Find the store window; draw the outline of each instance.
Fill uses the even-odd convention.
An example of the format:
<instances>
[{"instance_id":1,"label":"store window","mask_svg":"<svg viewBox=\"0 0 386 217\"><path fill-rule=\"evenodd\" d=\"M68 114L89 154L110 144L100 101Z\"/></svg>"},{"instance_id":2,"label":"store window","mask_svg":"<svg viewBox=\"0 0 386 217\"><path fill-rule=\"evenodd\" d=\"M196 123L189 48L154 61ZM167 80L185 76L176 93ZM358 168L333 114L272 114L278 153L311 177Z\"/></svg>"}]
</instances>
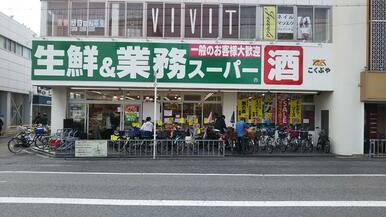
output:
<instances>
[{"instance_id":1,"label":"store window","mask_svg":"<svg viewBox=\"0 0 386 217\"><path fill-rule=\"evenodd\" d=\"M313 21L313 8L311 7L298 7L297 12L297 39L300 40L308 41L312 41L313 35L313 25L312 27Z\"/></svg>"},{"instance_id":2,"label":"store window","mask_svg":"<svg viewBox=\"0 0 386 217\"><path fill-rule=\"evenodd\" d=\"M103 36L105 35L105 3L97 2L90 2L89 5L89 11L88 30L88 35Z\"/></svg>"},{"instance_id":3,"label":"store window","mask_svg":"<svg viewBox=\"0 0 386 217\"><path fill-rule=\"evenodd\" d=\"M0 48L5 49L5 45L6 47L5 43L6 41L5 37L1 36L0 37Z\"/></svg>"},{"instance_id":4,"label":"store window","mask_svg":"<svg viewBox=\"0 0 386 217\"><path fill-rule=\"evenodd\" d=\"M68 118L71 119L72 119L73 123L72 125L74 129L77 129L80 134L83 134L85 132L86 132L85 126L86 114L86 105L84 104L69 104L69 113Z\"/></svg>"},{"instance_id":5,"label":"store window","mask_svg":"<svg viewBox=\"0 0 386 217\"><path fill-rule=\"evenodd\" d=\"M143 33L143 4L141 3L127 3L127 37L142 37Z\"/></svg>"},{"instance_id":6,"label":"store window","mask_svg":"<svg viewBox=\"0 0 386 217\"><path fill-rule=\"evenodd\" d=\"M224 6L223 4L222 17L222 37L225 38L238 38L239 30L239 5L236 4L232 5L225 4Z\"/></svg>"},{"instance_id":7,"label":"store window","mask_svg":"<svg viewBox=\"0 0 386 217\"><path fill-rule=\"evenodd\" d=\"M283 6L279 6L278 8L277 19L277 36L279 40L292 40L294 39L296 23L295 19L294 8L292 7Z\"/></svg>"},{"instance_id":8,"label":"store window","mask_svg":"<svg viewBox=\"0 0 386 217\"><path fill-rule=\"evenodd\" d=\"M165 15L164 19L165 23L164 30L164 36L167 37L180 37L181 29L181 4L165 4Z\"/></svg>"},{"instance_id":9,"label":"store window","mask_svg":"<svg viewBox=\"0 0 386 217\"><path fill-rule=\"evenodd\" d=\"M71 27L70 32L71 30L71 35L86 35L87 33L88 20L87 19L87 2L81 1L74 1L73 3L72 1L71 18Z\"/></svg>"},{"instance_id":10,"label":"store window","mask_svg":"<svg viewBox=\"0 0 386 217\"><path fill-rule=\"evenodd\" d=\"M201 7L203 7L202 22L202 37L205 38L216 38L220 35L218 35L219 29L219 6L217 5L209 5L205 4Z\"/></svg>"},{"instance_id":11,"label":"store window","mask_svg":"<svg viewBox=\"0 0 386 217\"><path fill-rule=\"evenodd\" d=\"M72 100L84 100L85 98L85 92L83 91L71 91L69 95L69 99Z\"/></svg>"},{"instance_id":12,"label":"store window","mask_svg":"<svg viewBox=\"0 0 386 217\"><path fill-rule=\"evenodd\" d=\"M9 51L14 52L12 53L16 53L16 42L15 42L11 40L10 39L10 44Z\"/></svg>"},{"instance_id":13,"label":"store window","mask_svg":"<svg viewBox=\"0 0 386 217\"><path fill-rule=\"evenodd\" d=\"M22 47L22 56L28 59L32 58L31 57L31 50L30 49L26 47Z\"/></svg>"},{"instance_id":14,"label":"store window","mask_svg":"<svg viewBox=\"0 0 386 217\"><path fill-rule=\"evenodd\" d=\"M46 28L47 26L46 32L47 36L68 36L69 28L69 21L68 16L69 12L68 5L68 1L47 1L47 19ZM77 28L76 22L74 22L74 30L76 26Z\"/></svg>"},{"instance_id":15,"label":"store window","mask_svg":"<svg viewBox=\"0 0 386 217\"><path fill-rule=\"evenodd\" d=\"M22 56L22 46L20 44L16 44L16 54L20 56Z\"/></svg>"},{"instance_id":16,"label":"store window","mask_svg":"<svg viewBox=\"0 0 386 217\"><path fill-rule=\"evenodd\" d=\"M254 39L256 36L256 6L240 6L240 38L243 39Z\"/></svg>"},{"instance_id":17,"label":"store window","mask_svg":"<svg viewBox=\"0 0 386 217\"><path fill-rule=\"evenodd\" d=\"M150 37L163 37L163 21L164 19L163 12L164 6L163 8L163 3L148 3L147 6L147 36Z\"/></svg>"},{"instance_id":18,"label":"store window","mask_svg":"<svg viewBox=\"0 0 386 217\"><path fill-rule=\"evenodd\" d=\"M266 125L287 126L293 127L295 126L301 126L305 129L314 130L315 120L315 106L313 102L313 95L291 94L277 94L243 93L239 93L237 105L237 114L238 120L243 116L249 123L258 125L262 124Z\"/></svg>"},{"instance_id":19,"label":"store window","mask_svg":"<svg viewBox=\"0 0 386 217\"><path fill-rule=\"evenodd\" d=\"M219 103L204 103L203 106L203 119L204 117L203 123L206 124L208 123L208 120L211 113L212 113L212 121L214 121L216 115L221 115L222 113L222 105Z\"/></svg>"},{"instance_id":20,"label":"store window","mask_svg":"<svg viewBox=\"0 0 386 217\"><path fill-rule=\"evenodd\" d=\"M183 114L184 120L184 122L190 126L192 126L195 124L201 124L202 122L202 103L186 103L184 102L183 106L183 110L184 116Z\"/></svg>"},{"instance_id":21,"label":"store window","mask_svg":"<svg viewBox=\"0 0 386 217\"><path fill-rule=\"evenodd\" d=\"M315 105L303 105L302 108L302 125L304 129L310 130L314 130L315 128Z\"/></svg>"},{"instance_id":22,"label":"store window","mask_svg":"<svg viewBox=\"0 0 386 217\"><path fill-rule=\"evenodd\" d=\"M195 101L200 102L201 100L201 95L184 95L184 101Z\"/></svg>"},{"instance_id":23,"label":"store window","mask_svg":"<svg viewBox=\"0 0 386 217\"><path fill-rule=\"evenodd\" d=\"M186 3L185 6L185 35L183 35L187 38L200 38L201 36L201 4L194 4Z\"/></svg>"},{"instance_id":24,"label":"store window","mask_svg":"<svg viewBox=\"0 0 386 217\"><path fill-rule=\"evenodd\" d=\"M317 42L330 42L331 40L331 34L330 15L330 9L328 8L315 8L315 28L314 41Z\"/></svg>"},{"instance_id":25,"label":"store window","mask_svg":"<svg viewBox=\"0 0 386 217\"><path fill-rule=\"evenodd\" d=\"M180 102L164 102L163 105L163 123L167 124L180 123L180 120L182 116L182 103Z\"/></svg>"},{"instance_id":26,"label":"store window","mask_svg":"<svg viewBox=\"0 0 386 217\"><path fill-rule=\"evenodd\" d=\"M124 3L116 3L114 2L109 4L109 35L113 37L125 36L125 19L126 4Z\"/></svg>"}]
</instances>

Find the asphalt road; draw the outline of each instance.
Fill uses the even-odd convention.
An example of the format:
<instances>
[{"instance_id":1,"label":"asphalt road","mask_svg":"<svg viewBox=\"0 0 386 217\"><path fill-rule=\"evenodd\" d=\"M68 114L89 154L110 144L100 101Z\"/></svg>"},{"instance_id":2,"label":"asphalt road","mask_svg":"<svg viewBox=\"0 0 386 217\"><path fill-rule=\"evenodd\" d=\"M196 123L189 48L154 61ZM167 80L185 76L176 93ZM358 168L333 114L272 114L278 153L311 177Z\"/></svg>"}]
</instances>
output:
<instances>
[{"instance_id":1,"label":"asphalt road","mask_svg":"<svg viewBox=\"0 0 386 217\"><path fill-rule=\"evenodd\" d=\"M274 217L327 216L359 216L386 216L386 160L370 160L366 158L339 158L335 157L315 158L266 158L187 159L171 160L145 160L141 159L109 160L71 160L47 158L32 154L25 153L18 155L9 154L0 139L0 216L40 216L187 216L270 216Z\"/></svg>"}]
</instances>

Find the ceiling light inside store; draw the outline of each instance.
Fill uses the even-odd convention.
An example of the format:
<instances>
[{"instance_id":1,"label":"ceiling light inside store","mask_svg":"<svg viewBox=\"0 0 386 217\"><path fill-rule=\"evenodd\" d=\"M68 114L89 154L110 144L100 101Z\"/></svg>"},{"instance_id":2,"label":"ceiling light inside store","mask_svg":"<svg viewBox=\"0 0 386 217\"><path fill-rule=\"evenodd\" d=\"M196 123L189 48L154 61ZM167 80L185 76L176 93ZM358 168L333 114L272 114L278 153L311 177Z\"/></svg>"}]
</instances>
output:
<instances>
[{"instance_id":1,"label":"ceiling light inside store","mask_svg":"<svg viewBox=\"0 0 386 217\"><path fill-rule=\"evenodd\" d=\"M126 97L126 99L131 100L136 100L134 98L130 97Z\"/></svg>"}]
</instances>

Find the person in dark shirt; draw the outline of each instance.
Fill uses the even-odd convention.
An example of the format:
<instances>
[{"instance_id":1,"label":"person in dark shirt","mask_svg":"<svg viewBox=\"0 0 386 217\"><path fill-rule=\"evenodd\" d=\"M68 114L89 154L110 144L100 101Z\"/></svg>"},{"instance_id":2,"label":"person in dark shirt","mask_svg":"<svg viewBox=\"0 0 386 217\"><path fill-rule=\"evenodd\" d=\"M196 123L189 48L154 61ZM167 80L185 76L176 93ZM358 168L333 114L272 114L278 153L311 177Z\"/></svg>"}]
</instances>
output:
<instances>
[{"instance_id":1,"label":"person in dark shirt","mask_svg":"<svg viewBox=\"0 0 386 217\"><path fill-rule=\"evenodd\" d=\"M226 131L225 117L226 116L222 115L218 117L215 122L214 128L218 130L222 133L224 133L225 129Z\"/></svg>"},{"instance_id":2,"label":"person in dark shirt","mask_svg":"<svg viewBox=\"0 0 386 217\"><path fill-rule=\"evenodd\" d=\"M38 113L33 122L33 124L37 124L35 125L41 124L42 118L41 113Z\"/></svg>"},{"instance_id":3,"label":"person in dark shirt","mask_svg":"<svg viewBox=\"0 0 386 217\"><path fill-rule=\"evenodd\" d=\"M46 113L44 113L42 118L41 119L40 123L44 126L47 126L48 124L48 118Z\"/></svg>"},{"instance_id":4,"label":"person in dark shirt","mask_svg":"<svg viewBox=\"0 0 386 217\"><path fill-rule=\"evenodd\" d=\"M2 129L4 124L2 118L0 118L0 137L2 134Z\"/></svg>"}]
</instances>

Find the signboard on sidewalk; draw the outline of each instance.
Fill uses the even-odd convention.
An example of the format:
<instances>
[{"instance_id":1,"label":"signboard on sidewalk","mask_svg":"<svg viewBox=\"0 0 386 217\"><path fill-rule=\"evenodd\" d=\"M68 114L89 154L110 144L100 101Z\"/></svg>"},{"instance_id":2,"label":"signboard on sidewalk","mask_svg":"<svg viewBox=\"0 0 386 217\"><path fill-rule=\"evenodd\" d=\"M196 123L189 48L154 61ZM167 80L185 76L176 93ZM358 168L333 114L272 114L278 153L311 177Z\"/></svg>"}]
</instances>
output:
<instances>
[{"instance_id":1,"label":"signboard on sidewalk","mask_svg":"<svg viewBox=\"0 0 386 217\"><path fill-rule=\"evenodd\" d=\"M75 141L75 157L107 157L107 141L105 140L79 140Z\"/></svg>"}]
</instances>

